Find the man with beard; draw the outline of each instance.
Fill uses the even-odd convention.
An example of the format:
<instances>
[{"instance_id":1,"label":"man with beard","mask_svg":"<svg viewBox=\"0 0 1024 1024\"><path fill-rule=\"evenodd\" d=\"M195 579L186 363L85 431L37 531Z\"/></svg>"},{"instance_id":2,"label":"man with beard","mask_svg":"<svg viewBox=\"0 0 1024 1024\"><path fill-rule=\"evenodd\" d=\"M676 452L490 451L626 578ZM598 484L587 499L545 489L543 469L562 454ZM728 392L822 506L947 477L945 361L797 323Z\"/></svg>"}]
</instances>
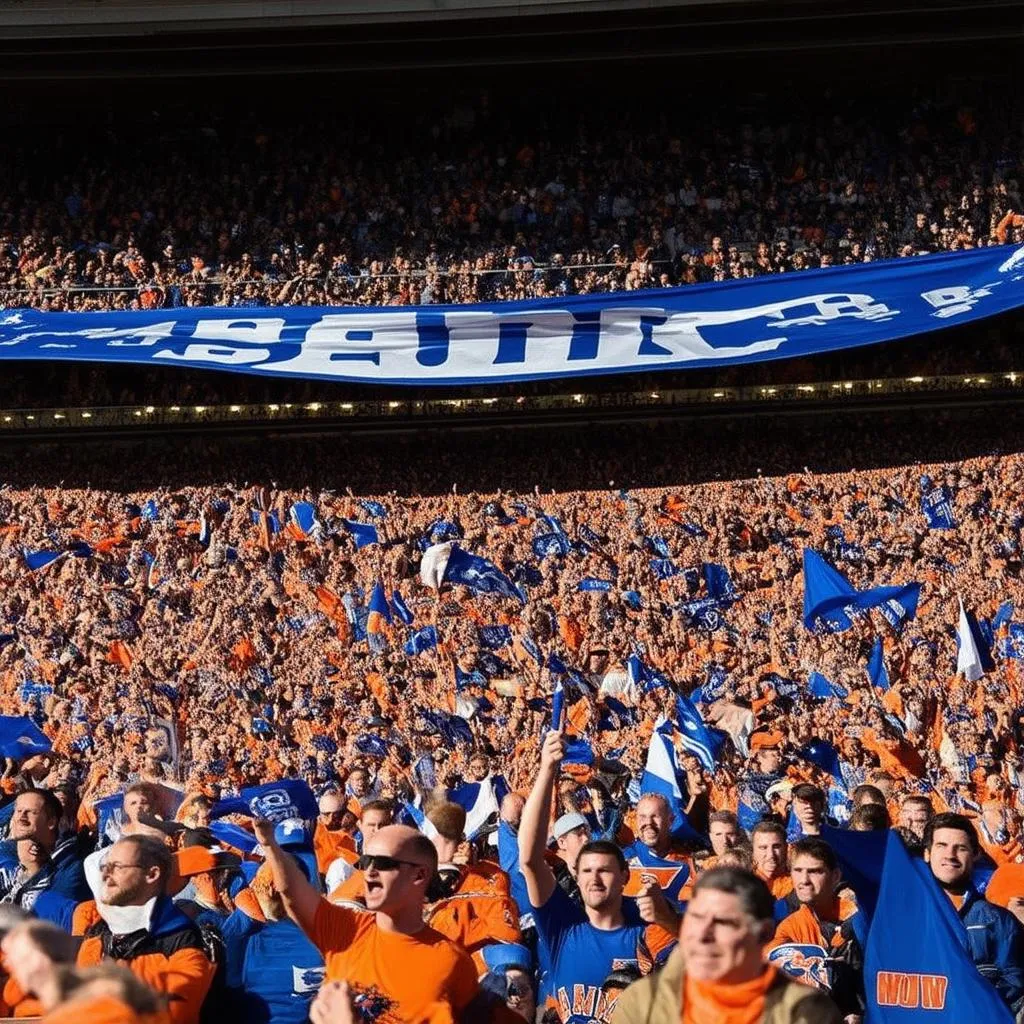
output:
<instances>
[{"instance_id":1,"label":"man with beard","mask_svg":"<svg viewBox=\"0 0 1024 1024\"><path fill-rule=\"evenodd\" d=\"M642 922L631 925L623 914L623 891L630 874L623 852L612 842L598 840L584 844L576 859L576 876L583 902L581 911L560 888L545 855L547 828L558 771L566 750L560 731L550 731L542 744L540 769L523 812L519 833L520 861L538 934L538 954L545 988L542 994L564 1024L591 1024L608 1019L615 997L603 991L602 984L615 967L635 964L643 975L651 970L657 957L674 943L678 922L654 881L645 885L638 900Z\"/></svg>"},{"instance_id":2,"label":"man with beard","mask_svg":"<svg viewBox=\"0 0 1024 1024\"><path fill-rule=\"evenodd\" d=\"M89 930L79 950L77 963L86 968L110 959L127 965L136 976L168 998L168 1013L172 1024L196 1024L216 971L201 930L168 898L167 888L172 868L172 857L165 844L148 836L132 835L124 837L109 848L100 864L101 881L97 895L97 909L101 920Z\"/></svg>"}]
</instances>

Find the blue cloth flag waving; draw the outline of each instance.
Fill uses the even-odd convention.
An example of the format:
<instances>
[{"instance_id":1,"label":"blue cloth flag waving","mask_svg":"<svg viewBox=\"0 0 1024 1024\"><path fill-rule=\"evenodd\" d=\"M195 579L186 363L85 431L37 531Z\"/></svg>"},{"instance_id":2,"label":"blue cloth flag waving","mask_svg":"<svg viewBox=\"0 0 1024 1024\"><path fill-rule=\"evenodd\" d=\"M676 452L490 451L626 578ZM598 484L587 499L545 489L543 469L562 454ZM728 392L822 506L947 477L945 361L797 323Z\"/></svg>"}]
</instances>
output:
<instances>
[{"instance_id":1,"label":"blue cloth flag waving","mask_svg":"<svg viewBox=\"0 0 1024 1024\"><path fill-rule=\"evenodd\" d=\"M853 610L865 611L875 607L881 607L891 623L892 616L900 620L914 617L921 589L921 583L912 583L899 586L882 586L858 592L847 579L812 549L804 548L804 625L810 630L824 628L833 632L840 632L851 627L852 621L849 613Z\"/></svg>"},{"instance_id":2,"label":"blue cloth flag waving","mask_svg":"<svg viewBox=\"0 0 1024 1024\"><path fill-rule=\"evenodd\" d=\"M13 759L22 759L50 751L52 747L50 740L35 724L29 716L0 716L0 756Z\"/></svg>"},{"instance_id":3,"label":"blue cloth flag waving","mask_svg":"<svg viewBox=\"0 0 1024 1024\"><path fill-rule=\"evenodd\" d=\"M865 954L864 976L867 999L866 1024L926 1024L933 1021L964 1022L976 1021L988 1024L1012 1024L1013 1016L994 988L978 971L969 955L967 934L947 895L939 887L925 862L910 857L896 832L889 831L877 907L869 931Z\"/></svg>"},{"instance_id":4,"label":"blue cloth flag waving","mask_svg":"<svg viewBox=\"0 0 1024 1024\"><path fill-rule=\"evenodd\" d=\"M444 576L445 581L466 586L475 592L494 594L515 599L525 604L523 595L500 569L487 559L467 552L453 544L446 566Z\"/></svg>"}]
</instances>

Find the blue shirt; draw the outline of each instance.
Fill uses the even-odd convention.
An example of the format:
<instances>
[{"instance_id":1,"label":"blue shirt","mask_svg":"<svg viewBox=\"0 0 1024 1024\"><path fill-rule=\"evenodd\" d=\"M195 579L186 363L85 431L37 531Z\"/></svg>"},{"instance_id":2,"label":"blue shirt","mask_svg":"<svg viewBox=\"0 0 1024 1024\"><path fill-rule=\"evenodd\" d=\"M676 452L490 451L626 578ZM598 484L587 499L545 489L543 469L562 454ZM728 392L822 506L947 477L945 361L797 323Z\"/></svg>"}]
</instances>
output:
<instances>
[{"instance_id":1,"label":"blue shirt","mask_svg":"<svg viewBox=\"0 0 1024 1024\"><path fill-rule=\"evenodd\" d=\"M555 1007L563 1024L598 1024L610 1020L617 992L610 997L601 992L601 986L612 971L631 966L638 967L643 974L649 973L657 956L674 942L674 937L656 925L630 924L611 930L599 929L590 924L585 912L577 907L558 885L543 907L532 907L538 934L538 956L543 978L542 984L548 1005Z\"/></svg>"},{"instance_id":2,"label":"blue shirt","mask_svg":"<svg viewBox=\"0 0 1024 1024\"><path fill-rule=\"evenodd\" d=\"M325 971L322 955L291 920L263 923L257 922L241 911L236 910L223 922L222 931L227 953L227 985L238 992L238 1011L236 1019L247 1024L303 1024L308 1018L310 1005L324 979Z\"/></svg>"}]
</instances>

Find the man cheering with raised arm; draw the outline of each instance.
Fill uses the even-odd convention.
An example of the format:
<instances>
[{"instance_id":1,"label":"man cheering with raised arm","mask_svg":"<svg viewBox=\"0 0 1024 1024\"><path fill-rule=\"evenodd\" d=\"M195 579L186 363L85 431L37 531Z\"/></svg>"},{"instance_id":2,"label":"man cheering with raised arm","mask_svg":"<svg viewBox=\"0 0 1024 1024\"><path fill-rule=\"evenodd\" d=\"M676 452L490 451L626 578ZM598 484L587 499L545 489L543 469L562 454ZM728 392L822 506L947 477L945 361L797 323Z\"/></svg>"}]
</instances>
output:
<instances>
[{"instance_id":1,"label":"man cheering with raised arm","mask_svg":"<svg viewBox=\"0 0 1024 1024\"><path fill-rule=\"evenodd\" d=\"M641 921L623 914L623 889L630 874L623 852L613 843L599 840L586 843L578 853L575 868L584 908L578 908L559 886L544 856L554 788L565 749L561 732L550 731L542 744L540 770L523 811L518 836L521 866L539 938L538 951L548 1004L556 1009L562 1024L593 1024L609 1020L615 997L602 991L602 984L613 970L635 965L644 974L650 971L656 958L674 942L679 920L668 907L655 881L647 885L638 899Z\"/></svg>"},{"instance_id":2,"label":"man cheering with raised arm","mask_svg":"<svg viewBox=\"0 0 1024 1024\"><path fill-rule=\"evenodd\" d=\"M297 862L276 844L272 822L256 821L255 830L288 915L304 931L324 957L327 982L345 980L350 984L357 1009L377 1024L402 1024L430 1019L446 1006L456 1018L477 993L477 973L470 956L423 922L425 893L438 864L433 843L415 829L395 825L383 827L368 839L357 865L364 878L366 913L331 904L307 880Z\"/></svg>"}]
</instances>

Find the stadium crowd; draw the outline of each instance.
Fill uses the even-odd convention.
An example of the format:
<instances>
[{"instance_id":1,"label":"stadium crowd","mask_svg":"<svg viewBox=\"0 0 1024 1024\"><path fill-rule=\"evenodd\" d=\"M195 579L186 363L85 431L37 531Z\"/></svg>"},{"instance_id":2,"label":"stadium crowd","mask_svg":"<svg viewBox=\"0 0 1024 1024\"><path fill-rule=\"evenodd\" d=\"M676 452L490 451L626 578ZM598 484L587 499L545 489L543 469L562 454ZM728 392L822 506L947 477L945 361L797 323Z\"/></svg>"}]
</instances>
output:
<instances>
[{"instance_id":1,"label":"stadium crowd","mask_svg":"<svg viewBox=\"0 0 1024 1024\"><path fill-rule=\"evenodd\" d=\"M40 463L5 459L0 505L0 746L6 757L0 875L6 1007L15 1015L109 1013L112 1019L434 1022L465 1020L649 1021L861 1021L869 1000L864 962L882 918L858 872L870 855L846 847L854 832L891 830L964 925L962 955L1010 1020L1024 997L1021 842L1020 536L1024 457L1017 453L907 458L906 451L985 449L992 417L962 428L937 414L916 442L901 422L869 419L845 432L792 425L772 447L752 443L759 426L663 425L562 433L563 465L527 431L446 446L418 438L382 451L296 448L280 485L262 454L233 465L205 440L135 459L118 447L102 470L67 445ZM857 590L920 583L916 609L859 611L839 633L807 626L804 553L816 552ZM977 620L984 672L958 665L959 595ZM884 450L894 465L828 473ZM685 743L688 720L709 747ZM442 485L477 478L475 490Z\"/></svg>"},{"instance_id":2,"label":"stadium crowd","mask_svg":"<svg viewBox=\"0 0 1024 1024\"><path fill-rule=\"evenodd\" d=\"M1013 94L986 86L971 100L950 101L939 88L879 108L878 97L862 95L816 107L812 97L793 97L783 107L748 97L738 110L727 97L694 105L607 103L591 114L567 98L563 108L529 102L518 92L492 103L490 95L402 112L403 131L380 134L380 113L369 107L335 115L286 119L209 105L203 122L137 115L109 123L13 132L0 183L0 305L76 310L194 305L379 305L476 302L671 286L961 249L1024 239L1020 116Z\"/></svg>"}]
</instances>

